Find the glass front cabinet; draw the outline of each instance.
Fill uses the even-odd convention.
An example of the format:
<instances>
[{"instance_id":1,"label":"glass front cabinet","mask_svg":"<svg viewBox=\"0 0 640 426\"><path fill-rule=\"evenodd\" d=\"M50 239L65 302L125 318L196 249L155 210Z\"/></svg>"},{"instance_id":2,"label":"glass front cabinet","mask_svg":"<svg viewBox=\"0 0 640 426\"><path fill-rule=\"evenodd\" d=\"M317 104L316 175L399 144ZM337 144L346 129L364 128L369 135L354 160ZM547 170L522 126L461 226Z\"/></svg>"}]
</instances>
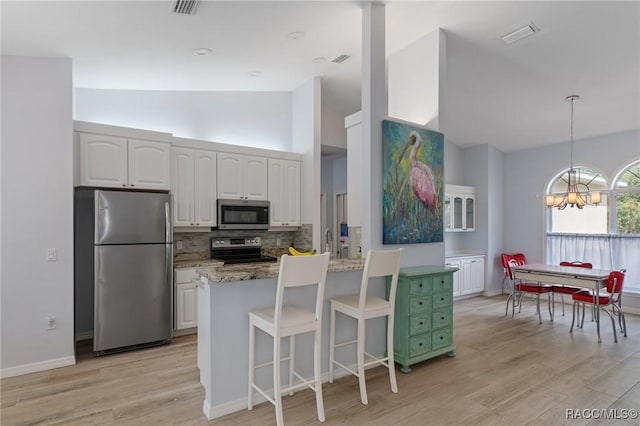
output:
<instances>
[{"instance_id":1,"label":"glass front cabinet","mask_svg":"<svg viewBox=\"0 0 640 426\"><path fill-rule=\"evenodd\" d=\"M444 230L447 232L467 232L475 230L475 222L476 200L475 189L474 187L454 185L445 185L444 210Z\"/></svg>"}]
</instances>

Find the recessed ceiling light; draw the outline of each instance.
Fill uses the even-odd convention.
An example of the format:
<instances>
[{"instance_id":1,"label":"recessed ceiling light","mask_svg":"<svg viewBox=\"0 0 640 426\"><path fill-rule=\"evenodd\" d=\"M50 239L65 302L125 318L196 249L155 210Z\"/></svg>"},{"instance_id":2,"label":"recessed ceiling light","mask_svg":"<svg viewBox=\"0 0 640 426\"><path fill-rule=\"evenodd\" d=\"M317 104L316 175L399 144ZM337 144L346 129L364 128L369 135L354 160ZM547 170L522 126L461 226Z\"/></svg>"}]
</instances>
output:
<instances>
[{"instance_id":1,"label":"recessed ceiling light","mask_svg":"<svg viewBox=\"0 0 640 426\"><path fill-rule=\"evenodd\" d=\"M257 77L261 75L261 72L256 70L252 71L249 71L248 74L249 77Z\"/></svg>"},{"instance_id":2,"label":"recessed ceiling light","mask_svg":"<svg viewBox=\"0 0 640 426\"><path fill-rule=\"evenodd\" d=\"M326 62L327 60L327 58L323 57L317 57L313 59L312 58L312 62L316 64L321 64Z\"/></svg>"},{"instance_id":3,"label":"recessed ceiling light","mask_svg":"<svg viewBox=\"0 0 640 426\"><path fill-rule=\"evenodd\" d=\"M530 36L541 31L539 29L532 21L530 23L507 34L501 37L503 41L507 44L511 44Z\"/></svg>"},{"instance_id":4,"label":"recessed ceiling light","mask_svg":"<svg viewBox=\"0 0 640 426\"><path fill-rule=\"evenodd\" d=\"M287 37L293 40L298 40L304 37L305 33L301 31L296 31L288 34Z\"/></svg>"},{"instance_id":5,"label":"recessed ceiling light","mask_svg":"<svg viewBox=\"0 0 640 426\"><path fill-rule=\"evenodd\" d=\"M194 50L193 48L193 53L200 56L207 55L212 53L212 50L208 48L195 48Z\"/></svg>"}]
</instances>

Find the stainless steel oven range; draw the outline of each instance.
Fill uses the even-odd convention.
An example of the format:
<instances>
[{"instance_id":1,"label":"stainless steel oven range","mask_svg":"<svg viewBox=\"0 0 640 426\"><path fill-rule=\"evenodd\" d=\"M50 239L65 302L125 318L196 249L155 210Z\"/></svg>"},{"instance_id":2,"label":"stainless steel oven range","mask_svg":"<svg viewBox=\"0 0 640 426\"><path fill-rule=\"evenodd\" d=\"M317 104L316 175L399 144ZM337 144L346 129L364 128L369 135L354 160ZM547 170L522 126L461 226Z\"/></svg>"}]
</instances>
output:
<instances>
[{"instance_id":1,"label":"stainless steel oven range","mask_svg":"<svg viewBox=\"0 0 640 426\"><path fill-rule=\"evenodd\" d=\"M254 262L273 262L277 261L277 257L263 256L261 251L262 245L261 237L212 237L210 240L210 258L223 261L226 264L249 263Z\"/></svg>"}]
</instances>

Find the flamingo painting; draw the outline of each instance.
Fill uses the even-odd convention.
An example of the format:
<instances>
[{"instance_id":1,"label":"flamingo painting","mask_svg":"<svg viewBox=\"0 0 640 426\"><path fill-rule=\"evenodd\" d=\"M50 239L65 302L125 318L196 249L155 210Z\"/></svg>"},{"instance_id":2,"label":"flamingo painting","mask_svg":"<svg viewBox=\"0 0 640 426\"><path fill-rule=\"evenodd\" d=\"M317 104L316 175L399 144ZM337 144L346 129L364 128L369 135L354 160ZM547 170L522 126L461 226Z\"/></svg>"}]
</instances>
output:
<instances>
[{"instance_id":1,"label":"flamingo painting","mask_svg":"<svg viewBox=\"0 0 640 426\"><path fill-rule=\"evenodd\" d=\"M420 127L383 119L383 244L398 244L436 242L443 242L442 194L444 189L444 174L443 170L444 154L444 134Z\"/></svg>"},{"instance_id":2,"label":"flamingo painting","mask_svg":"<svg viewBox=\"0 0 640 426\"><path fill-rule=\"evenodd\" d=\"M409 140L405 148L405 152L411 145L410 162L411 166L410 173L410 181L413 192L418 199L428 208L433 207L436 201L436 193L432 171L428 165L417 160L417 152L422 140L418 132L412 131L409 136Z\"/></svg>"}]
</instances>

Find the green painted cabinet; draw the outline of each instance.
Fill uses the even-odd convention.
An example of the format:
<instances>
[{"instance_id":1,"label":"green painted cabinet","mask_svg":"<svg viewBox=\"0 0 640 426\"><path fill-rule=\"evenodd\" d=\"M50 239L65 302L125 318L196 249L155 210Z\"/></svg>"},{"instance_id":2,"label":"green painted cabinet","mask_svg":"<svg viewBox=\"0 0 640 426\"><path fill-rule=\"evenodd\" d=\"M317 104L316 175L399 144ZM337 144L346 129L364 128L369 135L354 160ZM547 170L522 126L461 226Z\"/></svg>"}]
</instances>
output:
<instances>
[{"instance_id":1,"label":"green painted cabinet","mask_svg":"<svg viewBox=\"0 0 640 426\"><path fill-rule=\"evenodd\" d=\"M401 371L407 373L411 371L410 365L444 354L455 357L455 349L453 342L453 274L458 269L439 266L421 266L401 269L397 289L394 322L394 354L395 362L401 365Z\"/></svg>"}]
</instances>

